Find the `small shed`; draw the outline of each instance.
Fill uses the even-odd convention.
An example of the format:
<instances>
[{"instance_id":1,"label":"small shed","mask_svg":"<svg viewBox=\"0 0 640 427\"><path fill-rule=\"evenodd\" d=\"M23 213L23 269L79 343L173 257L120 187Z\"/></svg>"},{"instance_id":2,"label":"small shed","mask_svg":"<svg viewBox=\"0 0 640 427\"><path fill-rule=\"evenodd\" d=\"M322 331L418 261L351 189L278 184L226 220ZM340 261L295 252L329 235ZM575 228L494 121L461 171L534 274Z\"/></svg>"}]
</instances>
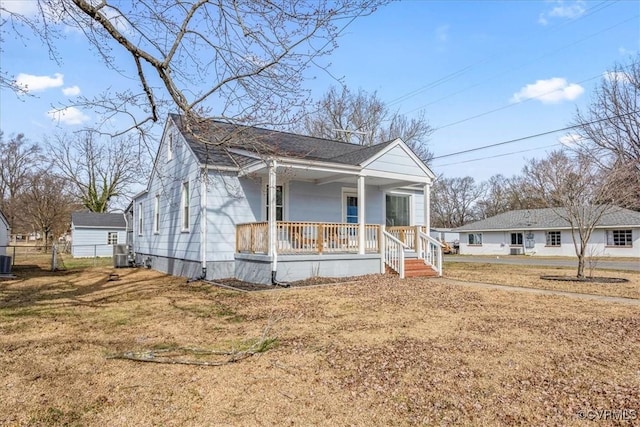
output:
<instances>
[{"instance_id":1,"label":"small shed","mask_svg":"<svg viewBox=\"0 0 640 427\"><path fill-rule=\"evenodd\" d=\"M0 255L7 255L7 251L10 240L10 229L8 221L2 212L0 210Z\"/></svg>"},{"instance_id":2,"label":"small shed","mask_svg":"<svg viewBox=\"0 0 640 427\"><path fill-rule=\"evenodd\" d=\"M122 244L126 243L126 232L127 226L125 216L121 213L72 212L71 229L71 252L74 257L108 257L113 256L113 246L117 244Z\"/></svg>"}]
</instances>

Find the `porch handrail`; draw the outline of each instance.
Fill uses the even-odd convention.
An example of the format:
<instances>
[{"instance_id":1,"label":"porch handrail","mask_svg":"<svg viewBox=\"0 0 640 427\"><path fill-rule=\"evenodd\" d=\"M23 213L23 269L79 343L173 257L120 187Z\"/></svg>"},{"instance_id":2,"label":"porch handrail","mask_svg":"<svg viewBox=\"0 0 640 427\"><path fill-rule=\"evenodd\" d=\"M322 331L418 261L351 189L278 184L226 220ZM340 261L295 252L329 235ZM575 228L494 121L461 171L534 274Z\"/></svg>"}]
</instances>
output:
<instances>
[{"instance_id":1,"label":"porch handrail","mask_svg":"<svg viewBox=\"0 0 640 427\"><path fill-rule=\"evenodd\" d=\"M434 238L420 231L418 234L419 241L419 251L418 256L435 269L439 276L442 276L442 265L444 244L443 244Z\"/></svg>"},{"instance_id":2,"label":"porch handrail","mask_svg":"<svg viewBox=\"0 0 640 427\"><path fill-rule=\"evenodd\" d=\"M359 253L359 224L345 223L315 222L296 221L276 221L276 249L279 254L287 255L292 254L354 253ZM236 224L236 253L267 253L268 245L268 222L263 222ZM365 253L378 253L380 249L380 237L379 232L380 226L376 224L365 224Z\"/></svg>"},{"instance_id":3,"label":"porch handrail","mask_svg":"<svg viewBox=\"0 0 640 427\"><path fill-rule=\"evenodd\" d=\"M426 227L422 225L418 225L416 226L387 226L385 230L402 242L406 245L408 249L413 250L417 250L418 242L418 232L426 232Z\"/></svg>"},{"instance_id":4,"label":"porch handrail","mask_svg":"<svg viewBox=\"0 0 640 427\"><path fill-rule=\"evenodd\" d=\"M398 273L400 278L404 279L404 250L410 248L406 244L385 230L383 229L382 234L384 240L383 247L383 255L385 264Z\"/></svg>"}]
</instances>

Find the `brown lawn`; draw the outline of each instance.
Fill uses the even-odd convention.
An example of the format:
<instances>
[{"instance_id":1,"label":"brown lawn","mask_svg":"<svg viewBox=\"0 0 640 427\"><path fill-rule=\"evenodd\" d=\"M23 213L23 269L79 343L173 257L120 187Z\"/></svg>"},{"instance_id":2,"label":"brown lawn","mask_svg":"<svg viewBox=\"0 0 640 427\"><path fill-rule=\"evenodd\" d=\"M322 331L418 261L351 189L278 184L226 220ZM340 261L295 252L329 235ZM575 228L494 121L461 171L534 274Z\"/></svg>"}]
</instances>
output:
<instances>
[{"instance_id":1,"label":"brown lawn","mask_svg":"<svg viewBox=\"0 0 640 427\"><path fill-rule=\"evenodd\" d=\"M581 417L627 417L640 421L640 314L637 306L444 285L439 280L375 278L360 283L247 293L225 290L141 269L118 269L119 280L109 281L110 267L96 267L54 273L17 267L19 279L0 282L0 425L138 426L263 425L585 425ZM163 356L194 362L224 362L229 355L203 354L205 350L241 354L266 337L266 350L234 363L212 366L149 363L109 358L114 355Z\"/></svg>"},{"instance_id":2,"label":"brown lawn","mask_svg":"<svg viewBox=\"0 0 640 427\"><path fill-rule=\"evenodd\" d=\"M575 277L577 268L557 267L544 267L513 265L503 265L484 263L453 262L445 262L444 269L445 277L467 281L543 289L584 293L589 294L640 299L640 273L631 271L602 270L598 269L593 272L593 277L611 277L627 279L627 283L585 283L574 281L554 281L544 280L539 277L545 275Z\"/></svg>"}]
</instances>

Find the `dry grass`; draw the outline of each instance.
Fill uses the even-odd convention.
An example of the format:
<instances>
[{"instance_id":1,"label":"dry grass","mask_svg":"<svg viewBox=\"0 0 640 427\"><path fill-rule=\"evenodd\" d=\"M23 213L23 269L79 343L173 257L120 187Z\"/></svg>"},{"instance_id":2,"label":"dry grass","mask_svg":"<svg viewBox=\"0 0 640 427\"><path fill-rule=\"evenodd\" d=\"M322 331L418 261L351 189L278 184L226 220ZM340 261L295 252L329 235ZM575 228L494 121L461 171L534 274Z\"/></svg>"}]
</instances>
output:
<instances>
[{"instance_id":1,"label":"dry grass","mask_svg":"<svg viewBox=\"0 0 640 427\"><path fill-rule=\"evenodd\" d=\"M627 283L587 283L543 280L539 276L546 275L575 276L576 268L554 267L545 267L480 263L446 262L444 268L444 274L447 278L478 282L542 289L565 291L599 295L640 299L640 273L636 272L624 271L598 270L594 272L594 276L618 277L628 279Z\"/></svg>"},{"instance_id":2,"label":"dry grass","mask_svg":"<svg viewBox=\"0 0 640 427\"><path fill-rule=\"evenodd\" d=\"M139 426L162 425L196 426L203 425L583 425L576 413L589 410L631 410L640 413L640 321L638 307L443 285L434 280L381 278L369 283L249 293L227 291L142 269L117 270L121 280L107 281L112 269L102 267L51 274L38 270L18 271L19 280L0 282L0 425ZM106 358L113 353L184 347L214 350L244 349L260 337L267 326L277 345L269 350L236 363L216 367L152 364Z\"/></svg>"}]
</instances>

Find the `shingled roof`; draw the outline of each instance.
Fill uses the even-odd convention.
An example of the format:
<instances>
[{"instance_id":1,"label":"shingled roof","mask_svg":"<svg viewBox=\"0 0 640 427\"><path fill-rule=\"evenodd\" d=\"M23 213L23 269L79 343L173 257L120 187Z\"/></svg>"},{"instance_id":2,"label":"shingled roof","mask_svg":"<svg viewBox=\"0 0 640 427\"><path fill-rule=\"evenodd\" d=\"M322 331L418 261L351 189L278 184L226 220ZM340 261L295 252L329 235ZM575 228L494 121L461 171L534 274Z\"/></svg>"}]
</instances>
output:
<instances>
[{"instance_id":1,"label":"shingled roof","mask_svg":"<svg viewBox=\"0 0 640 427\"><path fill-rule=\"evenodd\" d=\"M72 212L72 224L77 228L105 228L126 229L126 223L122 213L106 213L84 212Z\"/></svg>"},{"instance_id":2,"label":"shingled roof","mask_svg":"<svg viewBox=\"0 0 640 427\"><path fill-rule=\"evenodd\" d=\"M235 153L229 150L235 148L255 153L259 155L272 155L353 165L358 165L385 148L394 141L390 141L370 146L362 146L344 142L255 127L243 126L212 120L205 120L192 127L192 133L187 132L182 116L172 113L170 116L201 163L220 166L241 167L256 161L252 158Z\"/></svg>"},{"instance_id":3,"label":"shingled roof","mask_svg":"<svg viewBox=\"0 0 640 427\"><path fill-rule=\"evenodd\" d=\"M453 230L458 232L479 231L518 230L531 229L555 229L570 228L569 223L560 217L554 209L550 208L542 209L516 210L507 212L482 220L464 225ZM634 227L640 227L640 212L637 212L621 208L617 208L605 213L597 224L597 227L611 227L615 226Z\"/></svg>"}]
</instances>

